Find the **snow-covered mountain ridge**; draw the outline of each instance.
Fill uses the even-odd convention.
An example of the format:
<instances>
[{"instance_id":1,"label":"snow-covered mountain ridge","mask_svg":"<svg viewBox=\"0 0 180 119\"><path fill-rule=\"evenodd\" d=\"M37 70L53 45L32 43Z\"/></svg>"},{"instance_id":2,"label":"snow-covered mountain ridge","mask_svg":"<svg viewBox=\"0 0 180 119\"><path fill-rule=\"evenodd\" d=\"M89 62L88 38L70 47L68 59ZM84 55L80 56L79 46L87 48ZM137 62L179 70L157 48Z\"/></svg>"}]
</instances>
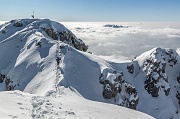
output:
<instances>
[{"instance_id":1,"label":"snow-covered mountain ridge","mask_svg":"<svg viewBox=\"0 0 180 119\"><path fill-rule=\"evenodd\" d=\"M0 26L0 92L2 96L0 105L6 106L2 101L7 100L5 95L12 95L15 99L19 99L19 96L24 96L25 100L12 101L14 106L17 102L21 109L22 108L26 108L25 114L19 114L14 113L12 116L8 116L5 111L0 110L5 118L9 118L13 117L21 118L25 115L31 118L57 118L61 114L68 118L110 118L134 118L143 119L152 118L142 113L122 108L122 106L141 111L159 119L167 119L172 118L177 119L180 117L179 112L180 110L178 102L180 102L179 83L180 65L179 55L172 49L155 48L139 56L131 62L117 63L107 61L92 54L87 53L88 46L81 40L77 38L74 34L61 24L45 19L21 19L19 20L13 20ZM92 102L95 101L104 102L119 105L121 106L110 105L102 103ZM88 111L81 113L81 108L78 112L78 104L83 109ZM99 110L105 110L99 113L92 111L92 109ZM23 91L16 93L9 90L18 90ZM66 108L66 110L57 109L57 107ZM30 104L23 103L26 99ZM96 105L98 105L104 108L96 108ZM30 114L26 111L31 109ZM4 108L10 110L15 108ZM57 62L57 58L59 58L59 63ZM28 105L23 107L22 104ZM80 102L84 102L81 106ZM64 106L60 106L61 102ZM63 101L61 98L68 101ZM126 111L128 112L129 117L127 115ZM88 101L83 98L89 99ZM74 104L72 107L69 105ZM115 113L113 117L111 115Z\"/></svg>"}]
</instances>

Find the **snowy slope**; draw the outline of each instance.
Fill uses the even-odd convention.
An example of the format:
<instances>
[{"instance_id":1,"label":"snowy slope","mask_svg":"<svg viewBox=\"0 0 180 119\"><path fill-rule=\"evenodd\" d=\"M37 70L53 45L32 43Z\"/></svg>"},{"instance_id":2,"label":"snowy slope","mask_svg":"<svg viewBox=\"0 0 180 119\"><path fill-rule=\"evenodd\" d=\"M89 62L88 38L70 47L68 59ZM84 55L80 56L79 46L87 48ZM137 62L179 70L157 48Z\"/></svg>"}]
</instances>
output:
<instances>
[{"instance_id":1,"label":"snowy slope","mask_svg":"<svg viewBox=\"0 0 180 119\"><path fill-rule=\"evenodd\" d=\"M51 88L52 88L52 80L55 75L53 74L48 75L42 79L40 77L48 72L51 72L52 67L54 68L52 64L54 56L55 56L54 51L56 48L54 45L53 47L54 41L44 36L44 34L37 28L31 28L31 23L35 21L33 20L21 20L21 22L24 22L24 26L20 27L13 27L12 23L7 23L0 29L4 30L8 33L2 34L0 35L1 37L1 44L0 42L1 47L0 58L2 63L0 64L1 74L6 76L5 82L4 80L1 85L0 90L8 90L15 89L28 91L32 93L39 89L41 94L45 93L46 92ZM36 86L31 87L31 81L35 82ZM36 44L41 41L42 46L41 48ZM39 87L39 83L41 83L43 87Z\"/></svg>"},{"instance_id":2,"label":"snowy slope","mask_svg":"<svg viewBox=\"0 0 180 119\"><path fill-rule=\"evenodd\" d=\"M137 118L138 119L154 119L146 114L132 110L125 108L108 104L103 103L95 102L81 98L71 91L66 89L66 93L59 95L48 96L48 97L34 95L17 91L4 92L0 92L1 97L0 100L0 110L1 118L6 119L10 119L15 118L22 119L26 118L27 119L37 118L50 119L48 118L57 119L62 119L66 118L71 119L81 119L81 118L85 119L94 118L92 119L100 118L107 119L111 118L113 119L118 118L133 119Z\"/></svg>"},{"instance_id":3,"label":"snowy slope","mask_svg":"<svg viewBox=\"0 0 180 119\"><path fill-rule=\"evenodd\" d=\"M5 75L7 83L3 82L1 87L0 85L0 90L7 90L16 89L32 93L38 93L43 95L45 93L53 87L55 81L52 81L56 75L48 72L55 72L56 67L55 66L56 59L57 41L53 40L50 36L55 35L53 32L59 33L63 32L63 37L67 40L62 39L69 44L72 42L72 39L68 39L66 38L70 34L75 42L79 41L71 32L62 25L56 22L52 22L46 19L41 20L37 19L22 19L20 20L13 20L2 25L0 35L0 51L1 49L0 55L0 59L2 63L0 65L0 70L2 75ZM51 29L48 36L44 31L45 27L47 29ZM79 46L84 43L80 41ZM49 76L45 74L49 73ZM76 45L75 43L72 45ZM68 34L65 33L68 32ZM7 54L8 51L8 56Z\"/></svg>"},{"instance_id":4,"label":"snowy slope","mask_svg":"<svg viewBox=\"0 0 180 119\"><path fill-rule=\"evenodd\" d=\"M135 109L153 116L158 119L167 119L171 118L178 119L180 118L179 111L179 100L177 96L179 89L179 84L177 79L180 73L180 63L179 56L173 49L168 49L154 48L136 58L133 62L119 63L108 62L96 56L90 54L77 51L73 49L66 54L64 62L67 65L64 69L64 79L59 83L65 87L69 87L74 91L80 93L80 95L86 98L91 100L105 102L119 105ZM116 82L117 78L123 71L123 76L121 80ZM164 71L160 71L158 75L158 71L163 70L163 64L166 64ZM133 65L132 71L127 68ZM102 78L106 83L100 83ZM152 78L149 77L149 73L152 73ZM150 60L153 61L149 63L145 62ZM159 62L158 67L155 62ZM147 83L151 79L152 81L151 83ZM155 77L157 81L153 81ZM123 83L124 79L126 83ZM101 78L101 73L103 75ZM107 93L106 89L109 91ZM118 93L115 91L119 91L121 89ZM116 87L117 89L113 89Z\"/></svg>"},{"instance_id":5,"label":"snowy slope","mask_svg":"<svg viewBox=\"0 0 180 119\"><path fill-rule=\"evenodd\" d=\"M140 112L146 113L158 119L168 119L172 117L175 119L179 119L179 109L178 98L179 84L176 78L179 76L180 71L179 64L180 64L179 55L173 50L156 48L143 54L132 61L121 63L110 62L91 54L85 52L88 47L82 40L77 38L74 34L61 24L45 19L21 19L19 20L13 20L0 26L0 97L0 104L4 107L0 109L0 113L6 118L24 118L25 116L31 118L107 118L148 119L153 118ZM146 89L152 85L145 81L153 78L148 76L148 72L153 73L154 78L159 78L157 72L151 72L152 68L157 66L154 61L162 61L166 63L165 72L161 73L162 75L154 85L160 89L158 92L158 97L153 95L150 87L150 94ZM7 114L9 110L16 110L11 114ZM60 57L60 62L58 66L56 59ZM160 70L164 70L162 64L161 64ZM146 62L148 58L152 62ZM20 110L24 110L19 115ZM13 90L21 90L19 91L11 91ZM2 103L5 101L10 103ZM163 56L166 59L163 61ZM156 56L157 53L161 54ZM7 105L13 105L11 107ZM131 108L129 109L123 107L125 107ZM138 110L142 112L134 111Z\"/></svg>"},{"instance_id":6,"label":"snowy slope","mask_svg":"<svg viewBox=\"0 0 180 119\"><path fill-rule=\"evenodd\" d=\"M171 117L176 119L180 118L179 111L179 107L178 100L176 96L177 92L179 89L179 84L177 80L177 76L178 77L180 73L179 56L173 49L166 49L156 48L144 53L136 59L135 60L139 62L140 67L142 70L141 71L135 79L136 80L135 84L138 89L143 93L139 93L139 97L141 97L143 101L139 101L138 109L141 111L155 116L154 117L161 119L159 118L167 119ZM138 82L144 82L143 84ZM147 102L148 99L148 104Z\"/></svg>"}]
</instances>

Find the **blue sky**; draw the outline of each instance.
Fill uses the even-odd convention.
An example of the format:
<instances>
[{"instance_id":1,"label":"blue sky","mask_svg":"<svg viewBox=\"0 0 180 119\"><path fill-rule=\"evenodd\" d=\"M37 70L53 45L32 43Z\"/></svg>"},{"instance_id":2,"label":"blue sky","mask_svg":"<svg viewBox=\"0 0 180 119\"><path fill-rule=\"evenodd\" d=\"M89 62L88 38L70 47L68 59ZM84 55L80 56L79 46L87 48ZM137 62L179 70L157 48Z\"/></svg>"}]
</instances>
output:
<instances>
[{"instance_id":1,"label":"blue sky","mask_svg":"<svg viewBox=\"0 0 180 119\"><path fill-rule=\"evenodd\" d=\"M35 11L35 17L38 18L48 18L53 20L62 21L70 21L99 22L107 22L105 21L114 22L119 22L123 21L127 22L146 21L171 21L169 22L176 21L180 21L180 0L0 0L0 20L8 20L20 18L30 18L31 15L33 10Z\"/></svg>"}]
</instances>

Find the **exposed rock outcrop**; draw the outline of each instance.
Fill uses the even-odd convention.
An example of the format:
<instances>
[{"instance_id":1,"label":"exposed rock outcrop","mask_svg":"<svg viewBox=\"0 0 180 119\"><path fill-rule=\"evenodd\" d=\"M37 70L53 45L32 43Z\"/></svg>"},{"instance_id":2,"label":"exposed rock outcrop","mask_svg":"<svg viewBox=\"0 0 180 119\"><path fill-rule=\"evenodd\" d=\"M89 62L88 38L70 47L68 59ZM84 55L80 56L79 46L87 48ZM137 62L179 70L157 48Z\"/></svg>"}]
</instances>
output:
<instances>
[{"instance_id":1,"label":"exposed rock outcrop","mask_svg":"<svg viewBox=\"0 0 180 119\"><path fill-rule=\"evenodd\" d=\"M180 83L180 74L177 78L178 83Z\"/></svg>"},{"instance_id":2,"label":"exposed rock outcrop","mask_svg":"<svg viewBox=\"0 0 180 119\"><path fill-rule=\"evenodd\" d=\"M45 33L53 39L55 40L59 40L68 44L74 47L79 50L86 52L88 48L87 44L86 46L85 43L80 39L76 38L76 36L70 31L69 30L60 32L56 31L52 28L51 27L49 28L45 28L41 27L45 32Z\"/></svg>"},{"instance_id":3,"label":"exposed rock outcrop","mask_svg":"<svg viewBox=\"0 0 180 119\"><path fill-rule=\"evenodd\" d=\"M156 48L150 55L150 57L145 60L143 65L143 69L145 73L146 71L146 79L144 83L145 84L144 88L146 89L148 93L152 95L152 97L158 97L160 92L162 92L163 91L166 96L168 96L170 91L170 86L168 82L168 77L166 73L166 66L168 65L172 67L177 64L177 54L174 50L170 49L165 50L160 48Z\"/></svg>"},{"instance_id":4,"label":"exposed rock outcrop","mask_svg":"<svg viewBox=\"0 0 180 119\"><path fill-rule=\"evenodd\" d=\"M129 73L133 74L134 72L134 65L132 64L130 65L128 65L127 68Z\"/></svg>"},{"instance_id":5,"label":"exposed rock outcrop","mask_svg":"<svg viewBox=\"0 0 180 119\"><path fill-rule=\"evenodd\" d=\"M1 73L0 74L0 83L6 82L5 83L5 85L6 89L4 90L11 91L9 90L14 90L14 89L16 85L13 85L13 81L9 80L11 79L9 78L5 75Z\"/></svg>"},{"instance_id":6,"label":"exposed rock outcrop","mask_svg":"<svg viewBox=\"0 0 180 119\"><path fill-rule=\"evenodd\" d=\"M0 82L1 84L4 80L5 79L5 75L4 75L0 73Z\"/></svg>"},{"instance_id":7,"label":"exposed rock outcrop","mask_svg":"<svg viewBox=\"0 0 180 119\"><path fill-rule=\"evenodd\" d=\"M99 83L103 85L103 91L102 93L104 98L109 99L114 99L116 105L117 104L121 106L124 106L132 109L136 109L139 100L138 98L138 94L136 89L130 84L123 79L123 72L117 73L119 72L113 71L112 73L110 69L108 72L108 74L103 74L102 72L99 78Z\"/></svg>"},{"instance_id":8,"label":"exposed rock outcrop","mask_svg":"<svg viewBox=\"0 0 180 119\"><path fill-rule=\"evenodd\" d=\"M177 90L176 97L178 101L179 106L180 104L180 92L178 91Z\"/></svg>"},{"instance_id":9,"label":"exposed rock outcrop","mask_svg":"<svg viewBox=\"0 0 180 119\"><path fill-rule=\"evenodd\" d=\"M18 27L22 27L23 25L24 24L17 21L13 24L13 26Z\"/></svg>"}]
</instances>

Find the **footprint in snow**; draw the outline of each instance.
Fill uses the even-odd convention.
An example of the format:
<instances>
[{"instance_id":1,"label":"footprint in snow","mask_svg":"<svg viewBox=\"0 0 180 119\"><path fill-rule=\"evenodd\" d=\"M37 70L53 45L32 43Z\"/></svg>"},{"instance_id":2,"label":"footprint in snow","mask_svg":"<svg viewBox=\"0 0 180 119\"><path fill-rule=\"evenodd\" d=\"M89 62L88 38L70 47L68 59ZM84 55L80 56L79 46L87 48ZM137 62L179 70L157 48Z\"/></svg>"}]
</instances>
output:
<instances>
[{"instance_id":1,"label":"footprint in snow","mask_svg":"<svg viewBox=\"0 0 180 119\"><path fill-rule=\"evenodd\" d=\"M17 118L17 116L12 116L12 118Z\"/></svg>"},{"instance_id":2,"label":"footprint in snow","mask_svg":"<svg viewBox=\"0 0 180 119\"><path fill-rule=\"evenodd\" d=\"M21 106L20 109L24 110L23 106L22 108Z\"/></svg>"},{"instance_id":3,"label":"footprint in snow","mask_svg":"<svg viewBox=\"0 0 180 119\"><path fill-rule=\"evenodd\" d=\"M16 103L19 105L24 105L21 103Z\"/></svg>"},{"instance_id":4,"label":"footprint in snow","mask_svg":"<svg viewBox=\"0 0 180 119\"><path fill-rule=\"evenodd\" d=\"M65 111L66 115L64 116L71 115L75 115L75 113L70 111Z\"/></svg>"}]
</instances>

